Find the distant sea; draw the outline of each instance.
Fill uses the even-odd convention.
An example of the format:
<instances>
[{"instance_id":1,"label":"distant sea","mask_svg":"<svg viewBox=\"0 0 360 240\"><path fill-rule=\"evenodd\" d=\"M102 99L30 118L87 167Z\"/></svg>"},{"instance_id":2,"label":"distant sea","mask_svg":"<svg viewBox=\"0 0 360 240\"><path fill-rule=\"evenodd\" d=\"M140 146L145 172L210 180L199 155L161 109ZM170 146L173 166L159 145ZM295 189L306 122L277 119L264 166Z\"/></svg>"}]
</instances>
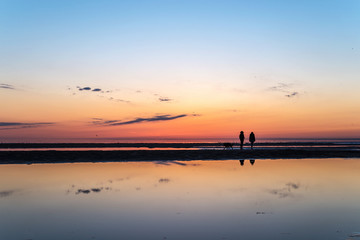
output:
<instances>
[{"instance_id":1,"label":"distant sea","mask_svg":"<svg viewBox=\"0 0 360 240\"><path fill-rule=\"evenodd\" d=\"M236 143L240 142L238 138L34 138L30 139L28 138L24 139L18 138L0 138L0 143L218 143L229 142ZM297 143L326 143L349 144L360 144L360 138L257 138L256 143L272 144ZM247 143L249 139L245 139L245 143Z\"/></svg>"}]
</instances>

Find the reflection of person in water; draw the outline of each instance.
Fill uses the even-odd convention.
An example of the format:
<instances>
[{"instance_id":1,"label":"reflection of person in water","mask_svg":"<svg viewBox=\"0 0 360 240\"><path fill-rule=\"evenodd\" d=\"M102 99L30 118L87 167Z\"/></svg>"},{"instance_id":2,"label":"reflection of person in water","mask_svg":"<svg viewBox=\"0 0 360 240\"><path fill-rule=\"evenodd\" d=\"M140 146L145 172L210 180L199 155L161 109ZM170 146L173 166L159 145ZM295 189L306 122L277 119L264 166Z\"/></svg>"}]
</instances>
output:
<instances>
[{"instance_id":1,"label":"reflection of person in water","mask_svg":"<svg viewBox=\"0 0 360 240\"><path fill-rule=\"evenodd\" d=\"M251 131L249 138L249 140L251 144L251 149L253 149L253 147L255 140L255 134L252 132Z\"/></svg>"},{"instance_id":2,"label":"reflection of person in water","mask_svg":"<svg viewBox=\"0 0 360 240\"><path fill-rule=\"evenodd\" d=\"M242 130L239 135L240 145L240 150L244 149L243 148L243 145L245 137L244 138L244 133Z\"/></svg>"},{"instance_id":3,"label":"reflection of person in water","mask_svg":"<svg viewBox=\"0 0 360 240\"><path fill-rule=\"evenodd\" d=\"M246 160L239 160L241 166L245 165L244 164L244 161Z\"/></svg>"},{"instance_id":4,"label":"reflection of person in water","mask_svg":"<svg viewBox=\"0 0 360 240\"><path fill-rule=\"evenodd\" d=\"M255 159L250 159L250 164L253 165L254 165L255 161Z\"/></svg>"}]
</instances>

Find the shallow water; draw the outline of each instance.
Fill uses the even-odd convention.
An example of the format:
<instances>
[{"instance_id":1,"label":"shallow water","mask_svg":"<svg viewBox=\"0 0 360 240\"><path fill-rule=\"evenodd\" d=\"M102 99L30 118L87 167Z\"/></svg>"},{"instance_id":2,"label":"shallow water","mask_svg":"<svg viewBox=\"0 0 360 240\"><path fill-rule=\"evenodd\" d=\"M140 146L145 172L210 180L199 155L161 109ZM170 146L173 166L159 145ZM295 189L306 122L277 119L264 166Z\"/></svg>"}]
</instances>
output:
<instances>
[{"instance_id":1,"label":"shallow water","mask_svg":"<svg viewBox=\"0 0 360 240\"><path fill-rule=\"evenodd\" d=\"M360 192L358 188L360 181L360 159L305 159L301 160L255 160L244 160L242 166L240 160L214 161L131 162L116 163L41 164L35 165L0 165L0 239L8 240L29 239L37 240L56 239L213 239L360 239L355 236L360 230Z\"/></svg>"}]
</instances>

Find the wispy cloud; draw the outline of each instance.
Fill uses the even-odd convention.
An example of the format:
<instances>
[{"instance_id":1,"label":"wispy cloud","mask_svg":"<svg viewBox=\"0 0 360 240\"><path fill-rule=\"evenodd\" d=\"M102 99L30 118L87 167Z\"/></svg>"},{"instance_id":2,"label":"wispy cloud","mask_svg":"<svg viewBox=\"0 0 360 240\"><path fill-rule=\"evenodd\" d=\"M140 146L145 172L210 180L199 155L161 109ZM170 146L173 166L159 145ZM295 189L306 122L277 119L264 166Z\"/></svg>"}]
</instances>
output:
<instances>
[{"instance_id":1,"label":"wispy cloud","mask_svg":"<svg viewBox=\"0 0 360 240\"><path fill-rule=\"evenodd\" d=\"M269 91L287 92L289 91L289 88L293 85L289 84L283 83L279 83L276 85L268 88Z\"/></svg>"},{"instance_id":2,"label":"wispy cloud","mask_svg":"<svg viewBox=\"0 0 360 240\"><path fill-rule=\"evenodd\" d=\"M78 189L76 193L75 192L76 196L78 194L88 194L92 192L97 193L101 192L103 189L103 187L99 188L95 188L87 189Z\"/></svg>"},{"instance_id":3,"label":"wispy cloud","mask_svg":"<svg viewBox=\"0 0 360 240\"><path fill-rule=\"evenodd\" d=\"M32 123L14 122L0 122L0 130L20 129L27 128L32 128L46 126L54 125L56 123L50 122L38 122Z\"/></svg>"},{"instance_id":4,"label":"wispy cloud","mask_svg":"<svg viewBox=\"0 0 360 240\"><path fill-rule=\"evenodd\" d=\"M111 97L109 99L110 101L121 102L126 103L130 103L132 102L127 100L121 99L119 99Z\"/></svg>"},{"instance_id":5,"label":"wispy cloud","mask_svg":"<svg viewBox=\"0 0 360 240\"><path fill-rule=\"evenodd\" d=\"M79 87L77 87L79 91L90 91L91 89L91 87L82 87L84 88L77 86Z\"/></svg>"},{"instance_id":6,"label":"wispy cloud","mask_svg":"<svg viewBox=\"0 0 360 240\"><path fill-rule=\"evenodd\" d=\"M159 100L161 102L169 102L174 100L166 97L160 97Z\"/></svg>"},{"instance_id":7,"label":"wispy cloud","mask_svg":"<svg viewBox=\"0 0 360 240\"><path fill-rule=\"evenodd\" d=\"M119 91L119 89L109 90L105 90L101 88L93 88L88 86L84 87L77 86L76 88L77 90L75 93L72 88L69 87L66 89L73 92L72 95L77 95L78 91L90 94L95 94L95 96L103 98L105 98L110 101L126 103L131 103L131 101L118 98L115 97L110 95L111 96L107 95L110 94L116 91Z\"/></svg>"},{"instance_id":8,"label":"wispy cloud","mask_svg":"<svg viewBox=\"0 0 360 240\"><path fill-rule=\"evenodd\" d=\"M68 87L67 86L67 90L72 92L72 95L76 95L81 94L85 95L89 94L90 95L94 95L98 97L104 98L110 101L129 104L134 102L132 100L124 99L123 96L132 96L135 94L140 94L144 96L154 96L156 97L156 101L169 103L174 101L174 99L169 97L164 97L162 94L158 93L154 93L150 91L135 89L110 89L96 88L88 86L83 87L79 86L76 86L76 88ZM118 95L120 94L115 92L121 92L124 94L120 95Z\"/></svg>"},{"instance_id":9,"label":"wispy cloud","mask_svg":"<svg viewBox=\"0 0 360 240\"><path fill-rule=\"evenodd\" d=\"M287 96L285 97L291 98L300 94L297 92L293 92L284 96Z\"/></svg>"},{"instance_id":10,"label":"wispy cloud","mask_svg":"<svg viewBox=\"0 0 360 240\"><path fill-rule=\"evenodd\" d=\"M266 90L271 91L286 93L284 96L288 98L292 98L293 97L298 96L301 94L297 91L294 91L292 88L293 84L279 83L277 85L270 87Z\"/></svg>"},{"instance_id":11,"label":"wispy cloud","mask_svg":"<svg viewBox=\"0 0 360 240\"><path fill-rule=\"evenodd\" d=\"M246 90L238 88L233 88L232 90L237 93L245 93L246 91Z\"/></svg>"},{"instance_id":12,"label":"wispy cloud","mask_svg":"<svg viewBox=\"0 0 360 240\"><path fill-rule=\"evenodd\" d=\"M13 85L0 83L0 88L3 89L15 90L15 87Z\"/></svg>"},{"instance_id":13,"label":"wispy cloud","mask_svg":"<svg viewBox=\"0 0 360 240\"><path fill-rule=\"evenodd\" d=\"M168 121L173 120L180 118L183 118L189 116L195 116L194 114L190 115L186 114L176 115L171 115L168 114L164 115L157 115L153 117L145 118L140 118L140 117L132 119L132 120L125 121L121 120L106 120L100 119L102 120L94 119L93 119L92 123L96 125L111 126L127 125L132 124L146 122L147 122Z\"/></svg>"},{"instance_id":14,"label":"wispy cloud","mask_svg":"<svg viewBox=\"0 0 360 240\"><path fill-rule=\"evenodd\" d=\"M96 120L100 121L104 119L100 118L91 118L92 120Z\"/></svg>"}]
</instances>

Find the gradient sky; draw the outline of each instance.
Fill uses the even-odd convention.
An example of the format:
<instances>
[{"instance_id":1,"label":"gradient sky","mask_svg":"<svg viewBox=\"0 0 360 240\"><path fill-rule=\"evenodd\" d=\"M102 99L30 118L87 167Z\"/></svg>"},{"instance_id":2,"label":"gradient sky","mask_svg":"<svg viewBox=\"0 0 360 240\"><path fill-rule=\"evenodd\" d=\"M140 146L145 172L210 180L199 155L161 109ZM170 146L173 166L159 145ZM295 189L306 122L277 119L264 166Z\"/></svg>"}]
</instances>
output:
<instances>
[{"instance_id":1,"label":"gradient sky","mask_svg":"<svg viewBox=\"0 0 360 240\"><path fill-rule=\"evenodd\" d=\"M32 1L0 0L0 141L10 141L15 138L23 141L42 138L102 138L121 137L220 138L237 137L239 131L254 131L259 138L280 137L360 137L360 0L246 1L84 1Z\"/></svg>"}]
</instances>

